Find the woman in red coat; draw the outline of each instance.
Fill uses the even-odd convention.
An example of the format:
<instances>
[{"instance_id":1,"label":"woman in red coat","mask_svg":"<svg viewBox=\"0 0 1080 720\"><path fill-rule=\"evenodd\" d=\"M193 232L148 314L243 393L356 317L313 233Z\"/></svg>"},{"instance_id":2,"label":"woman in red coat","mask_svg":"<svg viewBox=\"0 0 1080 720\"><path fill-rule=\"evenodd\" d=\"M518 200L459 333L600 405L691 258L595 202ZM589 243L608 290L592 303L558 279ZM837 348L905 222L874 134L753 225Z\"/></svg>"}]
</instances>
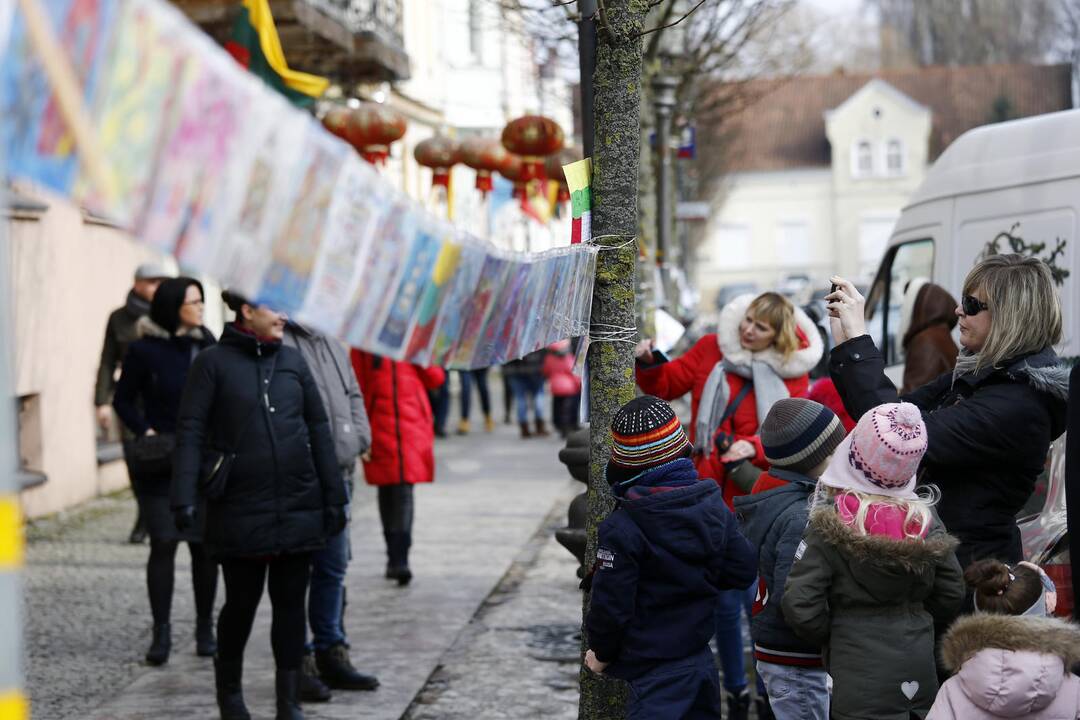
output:
<instances>
[{"instance_id":1,"label":"woman in red coat","mask_svg":"<svg viewBox=\"0 0 1080 720\"><path fill-rule=\"evenodd\" d=\"M690 393L692 414L690 438L695 447L695 462L702 477L712 477L722 486L725 500L731 507L733 497L747 493L729 479L729 469L746 461L766 470L768 466L758 434L760 423L776 400L805 395L809 389L809 372L822 357L823 343L814 322L781 295L769 292L756 297L746 294L735 299L722 310L717 333L705 335L684 356L669 362L658 362L649 339L637 345L637 382L642 391L669 401ZM754 596L743 591L722 592L717 614L717 639L731 718L746 718L750 703L743 656L740 617L744 605L748 610Z\"/></svg>"},{"instance_id":2,"label":"woman in red coat","mask_svg":"<svg viewBox=\"0 0 1080 720\"><path fill-rule=\"evenodd\" d=\"M444 382L446 373L440 368L424 368L374 355L354 348L351 353L351 360L362 391L372 430L372 445L369 459L364 462L365 482L377 487L379 508L388 554L386 576L404 586L411 581L412 575L408 562L414 506L412 485L434 481L434 436L432 411L426 390L436 388Z\"/></svg>"}]
</instances>

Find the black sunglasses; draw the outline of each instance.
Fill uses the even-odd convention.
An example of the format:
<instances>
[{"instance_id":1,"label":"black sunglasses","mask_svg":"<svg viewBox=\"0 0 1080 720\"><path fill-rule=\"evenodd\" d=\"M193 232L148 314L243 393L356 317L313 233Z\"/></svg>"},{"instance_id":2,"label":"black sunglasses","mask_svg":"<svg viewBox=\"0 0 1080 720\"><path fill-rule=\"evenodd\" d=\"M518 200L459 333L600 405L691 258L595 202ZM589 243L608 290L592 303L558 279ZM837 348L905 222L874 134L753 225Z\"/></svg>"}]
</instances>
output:
<instances>
[{"instance_id":1,"label":"black sunglasses","mask_svg":"<svg viewBox=\"0 0 1080 720\"><path fill-rule=\"evenodd\" d=\"M978 314L984 310L988 310L988 305L971 295L963 295L961 302L961 306L963 313L967 316L973 316Z\"/></svg>"}]
</instances>

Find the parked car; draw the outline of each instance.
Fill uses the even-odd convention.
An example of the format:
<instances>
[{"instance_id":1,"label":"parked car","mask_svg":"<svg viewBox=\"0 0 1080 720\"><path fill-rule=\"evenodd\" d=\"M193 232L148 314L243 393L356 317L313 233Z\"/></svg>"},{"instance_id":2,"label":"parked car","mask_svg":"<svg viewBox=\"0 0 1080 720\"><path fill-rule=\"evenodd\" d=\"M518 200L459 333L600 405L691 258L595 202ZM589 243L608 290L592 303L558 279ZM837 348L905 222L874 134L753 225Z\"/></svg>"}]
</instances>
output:
<instances>
[{"instance_id":1,"label":"parked car","mask_svg":"<svg viewBox=\"0 0 1080 720\"><path fill-rule=\"evenodd\" d=\"M755 294L759 292L758 287L754 282L740 282L722 286L717 292L716 301L716 309L721 310L732 300L738 296L751 293Z\"/></svg>"}]
</instances>

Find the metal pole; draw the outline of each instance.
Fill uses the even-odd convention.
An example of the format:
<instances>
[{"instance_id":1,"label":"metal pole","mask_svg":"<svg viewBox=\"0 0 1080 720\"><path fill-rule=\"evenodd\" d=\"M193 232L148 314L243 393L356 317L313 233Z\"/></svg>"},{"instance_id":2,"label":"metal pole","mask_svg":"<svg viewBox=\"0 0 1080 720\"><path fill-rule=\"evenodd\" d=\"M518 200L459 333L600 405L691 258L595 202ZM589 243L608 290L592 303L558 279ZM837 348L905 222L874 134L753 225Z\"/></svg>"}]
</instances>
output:
<instances>
[{"instance_id":1,"label":"metal pole","mask_svg":"<svg viewBox=\"0 0 1080 720\"><path fill-rule=\"evenodd\" d=\"M594 100L593 77L595 71L597 42L595 16L597 9L597 0L578 0L578 7L581 18L579 22L579 56L582 138L585 158L593 156L594 132Z\"/></svg>"},{"instance_id":2,"label":"metal pole","mask_svg":"<svg viewBox=\"0 0 1080 720\"><path fill-rule=\"evenodd\" d=\"M659 163L659 170L657 184L657 228L656 263L659 268L661 307L667 306L668 302L666 267L670 233L673 226L673 210L669 195L672 182L672 170L670 152L670 131L675 102L675 90L679 81L671 76L659 74L652 81L656 121L656 141Z\"/></svg>"}]
</instances>

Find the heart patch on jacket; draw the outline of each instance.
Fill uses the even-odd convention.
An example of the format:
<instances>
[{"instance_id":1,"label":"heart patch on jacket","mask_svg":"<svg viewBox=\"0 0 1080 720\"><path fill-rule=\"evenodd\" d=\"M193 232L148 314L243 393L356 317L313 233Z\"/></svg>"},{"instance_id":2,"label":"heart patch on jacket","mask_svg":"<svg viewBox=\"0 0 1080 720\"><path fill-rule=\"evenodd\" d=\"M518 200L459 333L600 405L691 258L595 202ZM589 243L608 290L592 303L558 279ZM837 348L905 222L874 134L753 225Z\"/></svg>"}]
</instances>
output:
<instances>
[{"instance_id":1,"label":"heart patch on jacket","mask_svg":"<svg viewBox=\"0 0 1080 720\"><path fill-rule=\"evenodd\" d=\"M918 692L920 687L918 681L901 682L901 690L904 695L909 701L913 699Z\"/></svg>"}]
</instances>

